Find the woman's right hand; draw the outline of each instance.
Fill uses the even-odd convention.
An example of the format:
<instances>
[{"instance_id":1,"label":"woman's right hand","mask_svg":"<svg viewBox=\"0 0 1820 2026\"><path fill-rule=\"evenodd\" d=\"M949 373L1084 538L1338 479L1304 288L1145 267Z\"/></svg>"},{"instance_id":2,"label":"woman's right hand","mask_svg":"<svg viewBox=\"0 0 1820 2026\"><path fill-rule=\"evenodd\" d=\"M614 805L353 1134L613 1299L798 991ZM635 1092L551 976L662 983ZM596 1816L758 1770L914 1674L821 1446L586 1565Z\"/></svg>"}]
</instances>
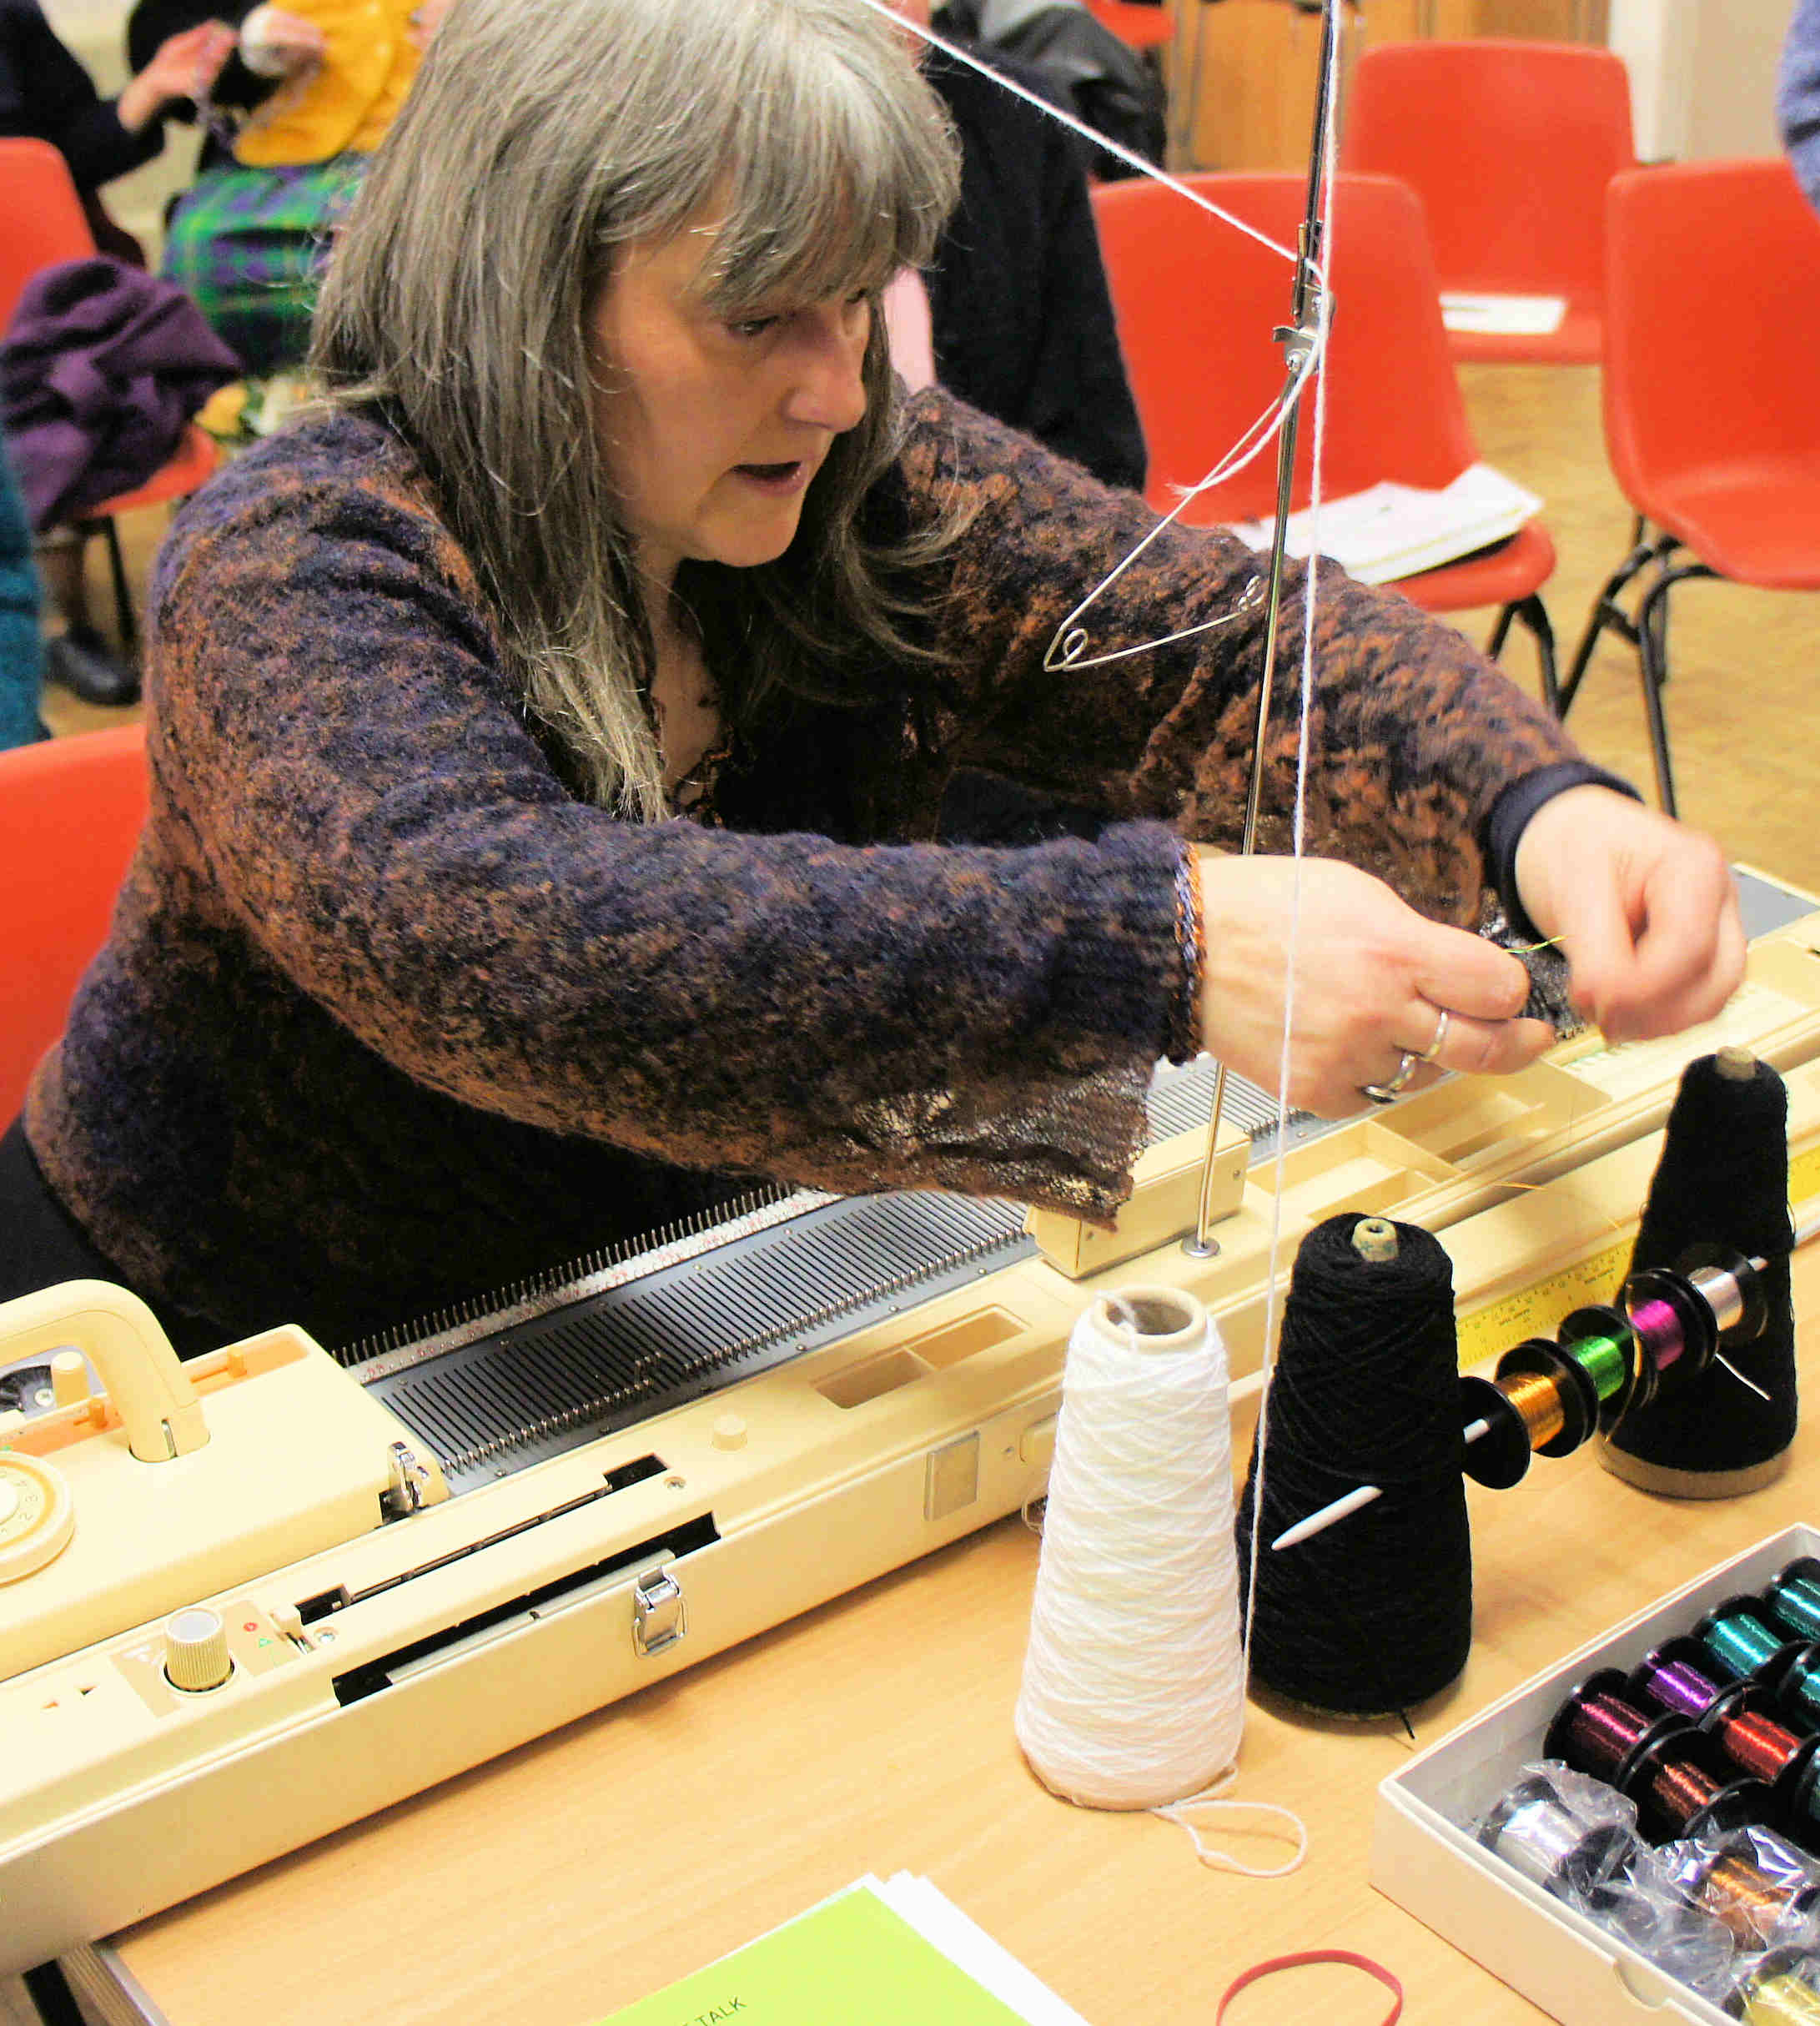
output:
<instances>
[{"instance_id":1,"label":"woman's right hand","mask_svg":"<svg viewBox=\"0 0 1820 2026\"><path fill-rule=\"evenodd\" d=\"M1399 1087L1418 1089L1445 1070L1508 1074L1538 1058L1556 1038L1546 1022L1517 1018L1528 996L1529 978L1520 960L1475 934L1432 922L1412 910L1380 880L1336 860L1301 860L1288 1103L1329 1118L1349 1115L1370 1103L1362 1086L1395 1078L1405 1053L1432 1065L1415 1068ZM1206 943L1200 1008L1202 1047L1269 1093L1280 1088L1297 862L1286 857L1230 856L1199 850Z\"/></svg>"},{"instance_id":2,"label":"woman's right hand","mask_svg":"<svg viewBox=\"0 0 1820 2026\"><path fill-rule=\"evenodd\" d=\"M256 76L273 79L289 78L322 63L328 47L324 31L316 22L269 4L260 4L246 16L239 32L241 60Z\"/></svg>"}]
</instances>

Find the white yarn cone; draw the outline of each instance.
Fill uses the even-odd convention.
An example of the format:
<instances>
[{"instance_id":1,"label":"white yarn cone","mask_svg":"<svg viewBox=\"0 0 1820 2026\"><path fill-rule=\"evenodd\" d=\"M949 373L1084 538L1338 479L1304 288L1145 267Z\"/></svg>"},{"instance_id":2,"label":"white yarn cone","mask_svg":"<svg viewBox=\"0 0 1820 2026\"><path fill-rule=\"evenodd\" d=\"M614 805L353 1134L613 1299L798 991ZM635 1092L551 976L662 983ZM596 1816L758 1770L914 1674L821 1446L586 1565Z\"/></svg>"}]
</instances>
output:
<instances>
[{"instance_id":1,"label":"white yarn cone","mask_svg":"<svg viewBox=\"0 0 1820 2026\"><path fill-rule=\"evenodd\" d=\"M1199 1792L1234 1763L1242 1729L1244 1699L1232 1491L1227 1357L1221 1339L1199 1302L1174 1289L1140 1287L1095 1300L1080 1318L1070 1339L1023 1676L1015 1714L1016 1736L1034 1772L1055 1793L1087 1807L1138 1809L1162 1806Z\"/></svg>"}]
</instances>

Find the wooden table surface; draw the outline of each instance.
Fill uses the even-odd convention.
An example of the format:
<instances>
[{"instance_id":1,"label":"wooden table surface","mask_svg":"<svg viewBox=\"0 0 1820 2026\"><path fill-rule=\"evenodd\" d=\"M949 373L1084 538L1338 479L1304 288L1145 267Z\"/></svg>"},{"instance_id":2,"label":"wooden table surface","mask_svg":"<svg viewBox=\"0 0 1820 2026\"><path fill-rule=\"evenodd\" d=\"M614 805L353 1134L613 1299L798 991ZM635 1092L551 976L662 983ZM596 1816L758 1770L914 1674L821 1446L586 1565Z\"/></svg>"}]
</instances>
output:
<instances>
[{"instance_id":1,"label":"wooden table surface","mask_svg":"<svg viewBox=\"0 0 1820 2026\"><path fill-rule=\"evenodd\" d=\"M1415 1750L1397 1722L1328 1723L1252 1702L1236 1794L1298 1810L1310 1831L1307 1860L1289 1878L1258 1881L1200 1866L1181 1829L1149 1815L1088 1812L1051 1798L1023 1767L1011 1731L1038 1541L1014 1519L117 1938L123 1961L173 2026L584 2025L737 1947L862 1873L922 1872L1097 2026L1210 2020L1229 1981L1264 1955L1330 1946L1370 1953L1402 1978L1414 2026L1534 2021L1543 2015L1370 1888L1365 1876L1376 1783ZM1783 1479L1748 1498L1707 1503L1655 1499L1603 1472L1591 1450L1536 1465L1512 1491L1471 1491L1476 1621L1471 1663L1455 1687L1415 1714L1418 1745L1427 1746L1505 1692L1678 1584L1796 1520L1815 1518L1815 1436L1804 1430ZM1383 2017L1384 1993L1357 1973L1323 1968L1270 1980L1234 2002L1229 2026L1364 2026ZM1820 1255L1797 1258L1797 1306L1807 1313L1820 1292ZM1820 1330L1802 1330L1808 1374L1820 1371ZM1266 1863L1283 1847L1260 1835L1249 1846Z\"/></svg>"}]
</instances>

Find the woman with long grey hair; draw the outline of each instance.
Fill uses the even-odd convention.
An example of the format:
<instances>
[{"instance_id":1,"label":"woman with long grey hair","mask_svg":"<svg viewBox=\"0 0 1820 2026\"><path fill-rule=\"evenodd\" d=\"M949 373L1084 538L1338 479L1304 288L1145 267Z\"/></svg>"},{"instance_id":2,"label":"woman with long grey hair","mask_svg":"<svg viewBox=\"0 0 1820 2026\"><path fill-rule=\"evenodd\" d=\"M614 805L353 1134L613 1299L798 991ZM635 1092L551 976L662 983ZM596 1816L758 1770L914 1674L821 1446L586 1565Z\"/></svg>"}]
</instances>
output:
<instances>
[{"instance_id":1,"label":"woman with long grey hair","mask_svg":"<svg viewBox=\"0 0 1820 2026\"><path fill-rule=\"evenodd\" d=\"M1093 607L1096 639L1125 645L1219 616L1228 623L1129 658L1044 666L1058 624L1151 524L1145 510L940 393L905 397L892 377L876 305L896 271L926 259L956 188L952 138L887 17L857 0L455 0L344 229L319 314L321 406L233 465L182 514L158 564L150 663L152 812L113 928L0 1156L0 1295L91 1271L137 1287L192 1345L290 1319L336 1342L715 1204L752 1176L835 1189L941 1186L1111 1214L1128 1189L1154 1062L1205 1047L1275 1088L1295 905L1291 1100L1337 1112L1449 1069L1510 1070L1547 1045L1517 961L1468 933L1486 882L1570 951L1575 992L1613 1035L1661 1032L1713 1011L1738 974L1740 936L1715 847L1639 807L1456 636L1400 601L1324 574L1316 627L1306 863L1204 851L1235 835L1261 648L1251 552L1223 534L1166 534ZM1015 782L1048 817L1016 847L943 841L942 805L961 774ZM1298 737L1290 716L1271 726L1265 842L1283 848Z\"/></svg>"}]
</instances>

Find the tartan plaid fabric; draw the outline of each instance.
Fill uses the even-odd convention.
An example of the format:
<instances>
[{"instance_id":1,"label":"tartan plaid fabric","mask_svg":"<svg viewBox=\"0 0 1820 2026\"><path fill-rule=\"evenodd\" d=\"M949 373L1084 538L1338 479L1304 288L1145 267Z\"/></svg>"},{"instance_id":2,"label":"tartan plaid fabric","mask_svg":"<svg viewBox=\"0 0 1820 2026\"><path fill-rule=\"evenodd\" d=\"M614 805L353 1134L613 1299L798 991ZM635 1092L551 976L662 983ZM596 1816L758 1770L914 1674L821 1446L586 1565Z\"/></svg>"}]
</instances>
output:
<instances>
[{"instance_id":1,"label":"tartan plaid fabric","mask_svg":"<svg viewBox=\"0 0 1820 2026\"><path fill-rule=\"evenodd\" d=\"M235 351L249 375L264 375L296 369L306 355L316 289L336 220L357 188L369 157L348 152L319 163L271 168L230 165L204 170L173 208L168 224L162 272L194 299L212 329Z\"/></svg>"}]
</instances>

